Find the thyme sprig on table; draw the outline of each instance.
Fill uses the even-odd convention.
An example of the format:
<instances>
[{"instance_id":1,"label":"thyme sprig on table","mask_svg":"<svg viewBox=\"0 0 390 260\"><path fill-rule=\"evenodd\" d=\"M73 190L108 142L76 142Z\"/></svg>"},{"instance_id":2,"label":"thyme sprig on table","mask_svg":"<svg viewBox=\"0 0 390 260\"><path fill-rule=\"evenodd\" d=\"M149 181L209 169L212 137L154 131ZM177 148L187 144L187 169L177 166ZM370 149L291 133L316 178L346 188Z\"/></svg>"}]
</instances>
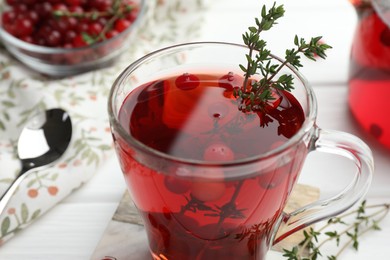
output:
<instances>
[{"instance_id":1,"label":"thyme sprig on table","mask_svg":"<svg viewBox=\"0 0 390 260\"><path fill-rule=\"evenodd\" d=\"M256 26L249 27L247 32L242 35L244 44L249 47L249 52L246 56L247 62L246 66L241 64L239 65L245 76L243 84L241 88L235 90L234 95L240 102L239 109L243 111L259 111L264 110L264 105L269 101L274 99L273 90L280 90L291 91L294 87L293 76L290 74L277 75L285 65L290 64L296 69L302 68L300 53L308 58L315 61L315 57L326 58L326 50L332 48L331 46L321 42L321 36L311 38L309 42L302 38L295 36L294 43L296 47L286 50L285 55L285 60L281 63L273 63L274 59L272 58L271 51L267 49L267 42L260 38L261 32L270 30L285 13L283 5L277 6L275 2L274 5L267 11L265 4L262 8L261 15L261 19L257 18L255 20ZM250 80L255 74L261 74L261 80ZM276 75L279 78L275 79Z\"/></svg>"},{"instance_id":2,"label":"thyme sprig on table","mask_svg":"<svg viewBox=\"0 0 390 260\"><path fill-rule=\"evenodd\" d=\"M298 246L293 247L291 250L284 249L284 256L289 260L314 260L321 256L325 257L329 260L337 260L344 250L350 246L357 251L359 247L359 238L371 230L380 230L379 224L388 214L390 210L390 204L388 203L373 205L367 205L365 200L357 209L331 219L322 227L316 230L309 228L308 231L304 231L304 240L301 241ZM333 241L339 249L335 254L327 255L325 256L321 250L324 245ZM303 252L308 249L310 254L307 256L303 256ZM336 225L342 226L336 230L329 230ZM352 216L355 216L352 221L347 219ZM320 239L321 235L324 239Z\"/></svg>"}]
</instances>

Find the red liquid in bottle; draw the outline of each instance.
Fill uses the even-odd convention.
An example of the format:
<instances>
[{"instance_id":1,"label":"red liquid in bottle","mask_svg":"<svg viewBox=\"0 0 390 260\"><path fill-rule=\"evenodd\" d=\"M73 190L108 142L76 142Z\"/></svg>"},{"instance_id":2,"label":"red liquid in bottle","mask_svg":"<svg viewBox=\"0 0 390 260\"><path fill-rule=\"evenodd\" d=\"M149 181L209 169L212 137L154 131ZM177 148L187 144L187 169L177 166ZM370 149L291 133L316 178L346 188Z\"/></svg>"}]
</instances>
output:
<instances>
[{"instance_id":1,"label":"red liquid in bottle","mask_svg":"<svg viewBox=\"0 0 390 260\"><path fill-rule=\"evenodd\" d=\"M349 91L349 105L354 116L362 127L386 147L390 148L390 119L388 103L388 98L390 95L390 31L386 24L385 24L371 6L363 5L356 7L359 15L359 20L352 47L350 68Z\"/></svg>"},{"instance_id":2,"label":"red liquid in bottle","mask_svg":"<svg viewBox=\"0 0 390 260\"><path fill-rule=\"evenodd\" d=\"M212 170L203 170L197 177L189 176L188 172L202 171L198 167L181 168L172 164L156 163L153 158L143 157L117 137L116 145L122 168L132 197L144 220L151 251L156 259L196 259L209 260L232 259L259 259L255 256L264 256L270 245L270 237L281 214L287 198L296 180L307 152L306 147L303 142L293 148L287 161L279 161L266 169L257 169L247 176L230 176L221 165L216 164ZM125 100L119 114L119 121L126 130L141 143L160 152L182 158L223 163L227 161L242 159L258 155L274 148L287 140L299 130L304 120L304 113L299 103L291 94L282 91L275 94L276 99L267 105L268 113L244 113L238 110L237 102L233 95L234 82L242 82L242 78L237 76L194 74L185 74L145 84L133 91ZM206 175L214 176L209 179Z\"/></svg>"}]
</instances>

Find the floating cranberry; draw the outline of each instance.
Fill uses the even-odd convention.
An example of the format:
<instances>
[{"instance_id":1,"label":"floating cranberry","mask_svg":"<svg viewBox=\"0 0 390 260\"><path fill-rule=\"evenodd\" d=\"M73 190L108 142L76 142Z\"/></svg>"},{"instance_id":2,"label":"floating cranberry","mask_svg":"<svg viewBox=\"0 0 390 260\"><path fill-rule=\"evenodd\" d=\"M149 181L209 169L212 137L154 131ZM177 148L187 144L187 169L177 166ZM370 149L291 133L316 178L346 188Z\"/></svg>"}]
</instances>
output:
<instances>
[{"instance_id":1,"label":"floating cranberry","mask_svg":"<svg viewBox=\"0 0 390 260\"><path fill-rule=\"evenodd\" d=\"M229 73L223 76L219 79L218 85L221 87L226 89L227 90L233 90L233 88L241 86L243 82L243 78L240 76L233 73L234 72L229 72Z\"/></svg>"},{"instance_id":2,"label":"floating cranberry","mask_svg":"<svg viewBox=\"0 0 390 260\"><path fill-rule=\"evenodd\" d=\"M186 73L185 73L181 75L175 80L176 87L182 90L190 90L194 89L199 86L200 82L198 77L192 74Z\"/></svg>"},{"instance_id":3,"label":"floating cranberry","mask_svg":"<svg viewBox=\"0 0 390 260\"><path fill-rule=\"evenodd\" d=\"M225 144L221 142L217 142L219 143L214 143L210 145L205 149L203 158L207 161L221 162L225 161L230 161L234 160L234 152Z\"/></svg>"},{"instance_id":4,"label":"floating cranberry","mask_svg":"<svg viewBox=\"0 0 390 260\"><path fill-rule=\"evenodd\" d=\"M186 192L190 189L191 185L192 184L188 181L177 177L171 176L165 176L164 179L164 183L167 189L172 192L176 194L182 194Z\"/></svg>"},{"instance_id":5,"label":"floating cranberry","mask_svg":"<svg viewBox=\"0 0 390 260\"><path fill-rule=\"evenodd\" d=\"M192 195L198 200L206 202L213 201L217 200L222 197L225 192L226 188L225 184L222 182L194 182L192 186Z\"/></svg>"},{"instance_id":6,"label":"floating cranberry","mask_svg":"<svg viewBox=\"0 0 390 260\"><path fill-rule=\"evenodd\" d=\"M205 171L199 170L193 174L195 175L199 174L205 177L195 177L192 184L191 191L192 196L197 199L201 201L206 202L215 201L221 198L224 194L226 190L226 186L224 180L224 174L222 170L216 168L212 171ZM209 177L204 176L209 174Z\"/></svg>"}]
</instances>

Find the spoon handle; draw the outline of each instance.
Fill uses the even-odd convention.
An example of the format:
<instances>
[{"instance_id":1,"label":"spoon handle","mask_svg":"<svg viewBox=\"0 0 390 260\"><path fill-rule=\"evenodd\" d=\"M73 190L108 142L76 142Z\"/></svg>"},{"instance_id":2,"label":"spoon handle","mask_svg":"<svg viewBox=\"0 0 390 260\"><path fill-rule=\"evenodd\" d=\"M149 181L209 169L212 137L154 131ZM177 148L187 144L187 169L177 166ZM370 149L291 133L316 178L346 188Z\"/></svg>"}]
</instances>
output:
<instances>
[{"instance_id":1,"label":"spoon handle","mask_svg":"<svg viewBox=\"0 0 390 260\"><path fill-rule=\"evenodd\" d=\"M22 174L18 176L11 184L1 197L0 200L0 215L3 213L8 203L19 186L19 185L23 180L26 175L24 174Z\"/></svg>"}]
</instances>

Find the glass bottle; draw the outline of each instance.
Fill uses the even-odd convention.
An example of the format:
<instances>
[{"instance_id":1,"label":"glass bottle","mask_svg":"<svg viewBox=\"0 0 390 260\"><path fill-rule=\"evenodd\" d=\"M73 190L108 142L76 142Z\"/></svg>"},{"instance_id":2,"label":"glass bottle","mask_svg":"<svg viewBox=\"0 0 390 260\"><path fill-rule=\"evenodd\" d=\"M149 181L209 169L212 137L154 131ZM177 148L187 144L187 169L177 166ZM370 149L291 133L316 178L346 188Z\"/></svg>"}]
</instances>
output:
<instances>
[{"instance_id":1,"label":"glass bottle","mask_svg":"<svg viewBox=\"0 0 390 260\"><path fill-rule=\"evenodd\" d=\"M390 149L390 31L389 27L390 23L390 0L350 0L357 12L358 17L358 21L351 50L351 57L349 73L349 105L352 113L363 129L375 138L382 144Z\"/></svg>"}]
</instances>

